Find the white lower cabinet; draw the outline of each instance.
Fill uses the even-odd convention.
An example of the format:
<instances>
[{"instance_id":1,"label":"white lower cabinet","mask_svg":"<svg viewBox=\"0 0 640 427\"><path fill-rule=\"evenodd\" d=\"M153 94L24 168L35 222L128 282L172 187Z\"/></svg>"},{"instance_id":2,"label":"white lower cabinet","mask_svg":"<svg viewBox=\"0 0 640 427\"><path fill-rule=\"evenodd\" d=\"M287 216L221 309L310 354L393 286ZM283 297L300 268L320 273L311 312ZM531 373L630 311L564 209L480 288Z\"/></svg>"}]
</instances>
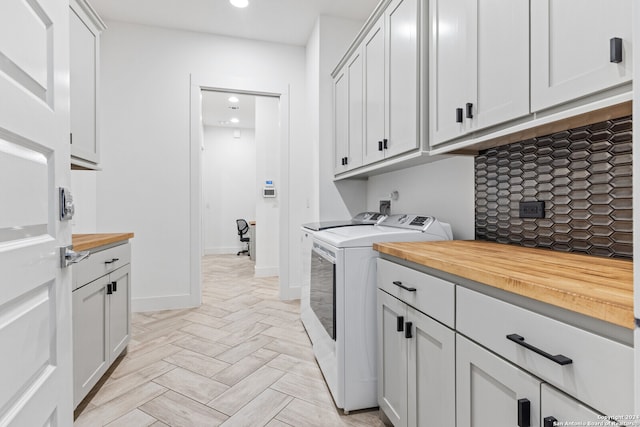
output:
<instances>
[{"instance_id":1,"label":"white lower cabinet","mask_svg":"<svg viewBox=\"0 0 640 427\"><path fill-rule=\"evenodd\" d=\"M74 408L78 405L96 384L114 361L125 349L129 342L131 334L130 307L131 296L130 265L127 259L126 264L74 289L72 295L74 389ZM78 265L81 277L88 268L83 263L105 262L100 259L106 257L106 262L114 263L112 254L123 249L113 248L92 256ZM125 260L117 259L120 263Z\"/></svg>"},{"instance_id":2,"label":"white lower cabinet","mask_svg":"<svg viewBox=\"0 0 640 427\"><path fill-rule=\"evenodd\" d=\"M456 379L457 427L487 426L496 427L511 427L515 426L530 427L540 425L540 387L541 381L469 340L458 333L456 339Z\"/></svg>"},{"instance_id":3,"label":"white lower cabinet","mask_svg":"<svg viewBox=\"0 0 640 427\"><path fill-rule=\"evenodd\" d=\"M378 371L378 398L380 407L395 427L417 426L424 427L453 425L455 417L455 332L382 290L378 290L378 322L379 330L378 357L380 361Z\"/></svg>"},{"instance_id":4,"label":"white lower cabinet","mask_svg":"<svg viewBox=\"0 0 640 427\"><path fill-rule=\"evenodd\" d=\"M612 417L622 425L633 425L634 392L633 385L633 347L622 338L615 339L595 333L561 320L567 313L552 311L544 315L533 310L530 300L520 300L511 294L501 297L500 292L490 296L476 288L479 284L466 283L458 285L422 271L384 259L378 259L378 402L381 409L395 427L419 426L494 427L553 427L559 425L617 425L606 416Z\"/></svg>"},{"instance_id":5,"label":"white lower cabinet","mask_svg":"<svg viewBox=\"0 0 640 427\"><path fill-rule=\"evenodd\" d=\"M542 427L554 427L560 425L590 425L594 426L601 425L606 425L606 417L599 413L594 411L580 402L561 392L555 388L547 384L542 384L541 389L541 409Z\"/></svg>"}]
</instances>

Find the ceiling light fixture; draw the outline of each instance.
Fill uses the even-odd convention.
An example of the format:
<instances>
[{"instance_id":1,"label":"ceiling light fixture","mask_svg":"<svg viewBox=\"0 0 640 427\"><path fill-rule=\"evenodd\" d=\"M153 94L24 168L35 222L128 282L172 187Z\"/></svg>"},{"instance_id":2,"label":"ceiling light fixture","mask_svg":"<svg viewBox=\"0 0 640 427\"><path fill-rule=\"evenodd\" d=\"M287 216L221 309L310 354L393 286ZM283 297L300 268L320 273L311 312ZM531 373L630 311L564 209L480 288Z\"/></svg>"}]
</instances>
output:
<instances>
[{"instance_id":1,"label":"ceiling light fixture","mask_svg":"<svg viewBox=\"0 0 640 427\"><path fill-rule=\"evenodd\" d=\"M244 8L248 6L249 5L249 1L247 0L229 0L232 5L238 8Z\"/></svg>"},{"instance_id":2,"label":"ceiling light fixture","mask_svg":"<svg viewBox=\"0 0 640 427\"><path fill-rule=\"evenodd\" d=\"M231 118L230 121L232 123L239 123L239 119L237 118Z\"/></svg>"},{"instance_id":3,"label":"ceiling light fixture","mask_svg":"<svg viewBox=\"0 0 640 427\"><path fill-rule=\"evenodd\" d=\"M236 103L239 102L239 98L235 96L230 96L228 99L228 101L232 103Z\"/></svg>"}]
</instances>

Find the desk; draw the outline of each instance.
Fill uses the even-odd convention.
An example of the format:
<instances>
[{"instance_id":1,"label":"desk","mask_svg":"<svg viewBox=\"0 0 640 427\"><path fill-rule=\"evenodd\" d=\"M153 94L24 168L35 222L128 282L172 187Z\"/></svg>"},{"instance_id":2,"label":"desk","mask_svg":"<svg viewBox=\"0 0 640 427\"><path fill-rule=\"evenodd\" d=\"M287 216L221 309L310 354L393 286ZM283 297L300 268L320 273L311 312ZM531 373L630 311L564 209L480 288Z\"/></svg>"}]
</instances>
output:
<instances>
[{"instance_id":1,"label":"desk","mask_svg":"<svg viewBox=\"0 0 640 427\"><path fill-rule=\"evenodd\" d=\"M256 226L256 221L249 221L249 235L250 239L249 246L249 251L250 259L255 262L255 258L256 238L256 234L255 230Z\"/></svg>"}]
</instances>

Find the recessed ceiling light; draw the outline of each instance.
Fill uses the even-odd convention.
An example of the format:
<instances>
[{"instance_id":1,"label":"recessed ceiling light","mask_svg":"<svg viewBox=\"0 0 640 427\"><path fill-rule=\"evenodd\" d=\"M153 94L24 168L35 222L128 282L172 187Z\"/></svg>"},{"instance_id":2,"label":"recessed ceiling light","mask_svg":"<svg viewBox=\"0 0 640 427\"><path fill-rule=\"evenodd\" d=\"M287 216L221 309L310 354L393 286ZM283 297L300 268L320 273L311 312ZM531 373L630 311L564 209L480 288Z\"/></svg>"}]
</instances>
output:
<instances>
[{"instance_id":1,"label":"recessed ceiling light","mask_svg":"<svg viewBox=\"0 0 640 427\"><path fill-rule=\"evenodd\" d=\"M230 121L232 123L238 123L239 121L239 119L237 118L231 118Z\"/></svg>"},{"instance_id":2,"label":"recessed ceiling light","mask_svg":"<svg viewBox=\"0 0 640 427\"><path fill-rule=\"evenodd\" d=\"M239 98L235 96L230 96L228 99L228 101L232 103L236 103L239 102Z\"/></svg>"},{"instance_id":3,"label":"recessed ceiling light","mask_svg":"<svg viewBox=\"0 0 640 427\"><path fill-rule=\"evenodd\" d=\"M229 0L232 5L239 8L244 8L248 6L249 5L249 1L247 0Z\"/></svg>"}]
</instances>

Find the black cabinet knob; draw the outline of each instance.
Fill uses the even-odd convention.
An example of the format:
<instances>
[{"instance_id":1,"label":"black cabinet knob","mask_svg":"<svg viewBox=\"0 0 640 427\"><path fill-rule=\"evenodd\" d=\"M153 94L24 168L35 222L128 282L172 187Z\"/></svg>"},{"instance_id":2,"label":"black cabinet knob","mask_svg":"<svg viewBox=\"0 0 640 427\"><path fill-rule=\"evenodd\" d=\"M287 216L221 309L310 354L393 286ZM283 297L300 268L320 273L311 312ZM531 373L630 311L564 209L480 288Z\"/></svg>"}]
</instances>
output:
<instances>
[{"instance_id":1,"label":"black cabinet knob","mask_svg":"<svg viewBox=\"0 0 640 427\"><path fill-rule=\"evenodd\" d=\"M543 421L543 427L556 427L557 420L555 417L551 416L547 417L545 417Z\"/></svg>"},{"instance_id":2,"label":"black cabinet knob","mask_svg":"<svg viewBox=\"0 0 640 427\"><path fill-rule=\"evenodd\" d=\"M622 39L615 37L610 39L610 62L614 63L618 63L622 62L623 58L622 45Z\"/></svg>"},{"instance_id":3,"label":"black cabinet knob","mask_svg":"<svg viewBox=\"0 0 640 427\"><path fill-rule=\"evenodd\" d=\"M348 157L345 157L344 160L344 165L348 165Z\"/></svg>"},{"instance_id":4,"label":"black cabinet knob","mask_svg":"<svg viewBox=\"0 0 640 427\"><path fill-rule=\"evenodd\" d=\"M401 332L404 331L404 317L402 316L398 316L397 319L397 332Z\"/></svg>"},{"instance_id":5,"label":"black cabinet knob","mask_svg":"<svg viewBox=\"0 0 640 427\"><path fill-rule=\"evenodd\" d=\"M113 293L112 284L113 283L109 283L108 285L107 283L107 295L111 295Z\"/></svg>"},{"instance_id":6,"label":"black cabinet knob","mask_svg":"<svg viewBox=\"0 0 640 427\"><path fill-rule=\"evenodd\" d=\"M462 123L463 121L463 109L461 108L457 108L456 111L456 122L458 123Z\"/></svg>"},{"instance_id":7,"label":"black cabinet knob","mask_svg":"<svg viewBox=\"0 0 640 427\"><path fill-rule=\"evenodd\" d=\"M529 400L525 398L521 399L518 399L517 404L517 413L518 419L517 425L520 427L530 427L530 419L531 405Z\"/></svg>"},{"instance_id":8,"label":"black cabinet knob","mask_svg":"<svg viewBox=\"0 0 640 427\"><path fill-rule=\"evenodd\" d=\"M408 338L412 338L412 322L406 322L405 325L405 338L410 339Z\"/></svg>"},{"instance_id":9,"label":"black cabinet knob","mask_svg":"<svg viewBox=\"0 0 640 427\"><path fill-rule=\"evenodd\" d=\"M379 151L383 151L383 141L378 141L378 149Z\"/></svg>"},{"instance_id":10,"label":"black cabinet knob","mask_svg":"<svg viewBox=\"0 0 640 427\"><path fill-rule=\"evenodd\" d=\"M473 118L473 103L466 103L466 118L471 119Z\"/></svg>"},{"instance_id":11,"label":"black cabinet knob","mask_svg":"<svg viewBox=\"0 0 640 427\"><path fill-rule=\"evenodd\" d=\"M385 150L388 149L388 141L387 139L383 139L383 147Z\"/></svg>"},{"instance_id":12,"label":"black cabinet knob","mask_svg":"<svg viewBox=\"0 0 640 427\"><path fill-rule=\"evenodd\" d=\"M113 281L111 284L112 286L112 290L113 292L117 292L117 281Z\"/></svg>"}]
</instances>

